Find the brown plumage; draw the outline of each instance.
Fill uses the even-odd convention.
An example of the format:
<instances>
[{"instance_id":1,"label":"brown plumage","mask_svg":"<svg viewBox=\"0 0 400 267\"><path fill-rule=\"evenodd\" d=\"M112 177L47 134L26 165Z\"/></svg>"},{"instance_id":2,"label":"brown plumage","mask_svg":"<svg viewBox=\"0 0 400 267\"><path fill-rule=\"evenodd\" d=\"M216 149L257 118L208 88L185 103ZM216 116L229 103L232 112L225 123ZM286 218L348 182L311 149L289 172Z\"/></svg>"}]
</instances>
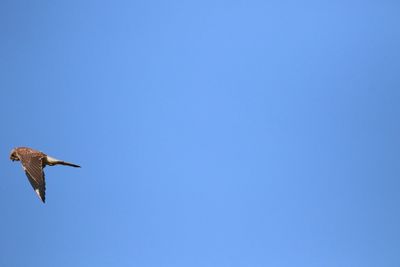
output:
<instances>
[{"instance_id":1,"label":"brown plumage","mask_svg":"<svg viewBox=\"0 0 400 267\"><path fill-rule=\"evenodd\" d=\"M10 156L11 161L21 161L24 170L33 188L44 204L45 200L45 189L46 191L45 182L45 175L43 170L46 165L52 166L55 165L64 165L69 166L76 167L80 168L80 166L75 164L70 163L53 158L47 155L42 152L35 150L31 148L23 147L19 147L12 150Z\"/></svg>"}]
</instances>

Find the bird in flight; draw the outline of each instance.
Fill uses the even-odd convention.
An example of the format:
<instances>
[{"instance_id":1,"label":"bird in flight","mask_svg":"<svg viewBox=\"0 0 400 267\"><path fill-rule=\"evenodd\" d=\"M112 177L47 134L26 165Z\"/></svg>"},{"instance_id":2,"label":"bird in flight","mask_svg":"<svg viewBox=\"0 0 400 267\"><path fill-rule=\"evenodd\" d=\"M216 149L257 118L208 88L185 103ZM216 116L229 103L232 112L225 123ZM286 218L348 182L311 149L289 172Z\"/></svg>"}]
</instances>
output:
<instances>
[{"instance_id":1,"label":"bird in flight","mask_svg":"<svg viewBox=\"0 0 400 267\"><path fill-rule=\"evenodd\" d=\"M80 168L80 166L78 165L56 159L49 156L41 152L31 148L25 147L19 147L12 150L9 158L13 161L21 161L24 170L29 181L36 193L44 204L45 202L45 175L43 170L46 165L52 166L55 165L63 165L75 167Z\"/></svg>"}]
</instances>

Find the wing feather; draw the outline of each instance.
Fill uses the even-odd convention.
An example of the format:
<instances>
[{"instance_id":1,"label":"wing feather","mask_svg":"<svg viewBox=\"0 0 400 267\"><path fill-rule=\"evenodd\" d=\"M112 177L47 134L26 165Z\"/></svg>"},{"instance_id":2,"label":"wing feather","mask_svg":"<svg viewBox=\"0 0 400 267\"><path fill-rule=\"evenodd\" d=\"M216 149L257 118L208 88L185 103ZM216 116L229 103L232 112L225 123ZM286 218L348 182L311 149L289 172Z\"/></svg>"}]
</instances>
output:
<instances>
[{"instance_id":1,"label":"wing feather","mask_svg":"<svg viewBox=\"0 0 400 267\"><path fill-rule=\"evenodd\" d=\"M37 194L44 203L45 201L45 176L43 170L43 161L44 155L41 153L32 153L26 152L28 153L18 153L17 155L20 160L30 183Z\"/></svg>"}]
</instances>

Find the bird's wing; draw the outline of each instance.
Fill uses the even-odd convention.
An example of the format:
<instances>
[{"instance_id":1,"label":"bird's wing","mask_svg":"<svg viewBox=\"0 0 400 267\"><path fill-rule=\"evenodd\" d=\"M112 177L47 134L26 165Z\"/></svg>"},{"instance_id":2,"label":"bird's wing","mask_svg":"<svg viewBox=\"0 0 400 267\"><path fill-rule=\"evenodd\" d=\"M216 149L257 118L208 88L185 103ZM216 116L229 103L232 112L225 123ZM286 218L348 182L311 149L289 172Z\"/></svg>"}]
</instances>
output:
<instances>
[{"instance_id":1,"label":"bird's wing","mask_svg":"<svg viewBox=\"0 0 400 267\"><path fill-rule=\"evenodd\" d=\"M17 155L21 162L30 183L37 194L44 203L45 201L45 177L43 169L43 155L39 154L31 153L19 153Z\"/></svg>"}]
</instances>

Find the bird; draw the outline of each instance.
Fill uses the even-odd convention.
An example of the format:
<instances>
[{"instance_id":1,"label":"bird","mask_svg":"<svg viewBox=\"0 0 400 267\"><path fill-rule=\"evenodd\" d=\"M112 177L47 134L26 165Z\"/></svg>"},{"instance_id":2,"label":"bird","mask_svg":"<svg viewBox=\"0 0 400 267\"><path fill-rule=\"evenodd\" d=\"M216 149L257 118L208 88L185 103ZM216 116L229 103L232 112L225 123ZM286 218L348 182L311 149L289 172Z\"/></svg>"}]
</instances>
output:
<instances>
[{"instance_id":1,"label":"bird","mask_svg":"<svg viewBox=\"0 0 400 267\"><path fill-rule=\"evenodd\" d=\"M42 152L28 147L19 147L12 149L10 155L10 160L15 161L21 161L23 168L28 179L34 190L43 203L45 203L46 197L45 192L46 190L44 169L46 165L52 166L57 165L64 165L73 167L80 168L81 166L71 163L59 160L49 156Z\"/></svg>"}]
</instances>

